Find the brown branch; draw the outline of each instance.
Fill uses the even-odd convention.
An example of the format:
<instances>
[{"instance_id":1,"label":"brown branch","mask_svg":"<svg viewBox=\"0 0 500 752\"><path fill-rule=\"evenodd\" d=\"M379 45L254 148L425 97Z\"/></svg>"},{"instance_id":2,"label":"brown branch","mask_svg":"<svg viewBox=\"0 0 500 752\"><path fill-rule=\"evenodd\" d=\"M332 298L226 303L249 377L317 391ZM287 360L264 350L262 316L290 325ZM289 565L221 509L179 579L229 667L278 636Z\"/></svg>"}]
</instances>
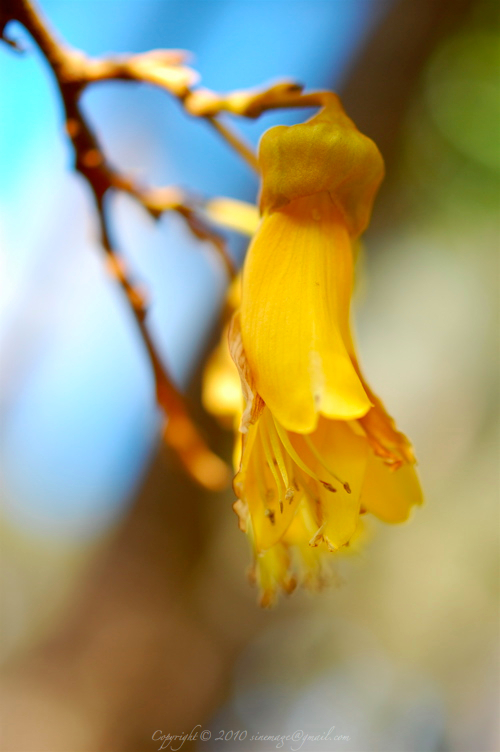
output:
<instances>
[{"instance_id":1,"label":"brown branch","mask_svg":"<svg viewBox=\"0 0 500 752\"><path fill-rule=\"evenodd\" d=\"M339 101L338 97L333 91L316 91L304 93L301 85L293 81L282 81L267 87L232 92L225 94L218 94L212 91L200 88L190 92L185 101L185 105L188 112L196 117L213 118L222 112L226 112L236 116L254 119L259 117L265 112L278 109L294 108L322 107L333 101Z\"/></svg>"},{"instance_id":2,"label":"brown branch","mask_svg":"<svg viewBox=\"0 0 500 752\"><path fill-rule=\"evenodd\" d=\"M3 29L9 20L17 20L26 27L39 47L53 71L62 93L71 89L74 100L90 84L107 80L131 80L150 84L165 90L176 98L189 111L187 104L192 94L191 86L197 82L198 76L195 71L183 65L189 55L185 51L175 50L153 50L145 53L127 56L114 56L99 58L89 58L80 51L71 48L57 39L30 0L3 0L4 8L0 16L0 28L3 40L12 45L14 43L3 35ZM232 147L247 161L252 168L258 171L257 161L252 149L248 146L240 135L215 119L212 114L202 116L221 136Z\"/></svg>"},{"instance_id":3,"label":"brown branch","mask_svg":"<svg viewBox=\"0 0 500 752\"><path fill-rule=\"evenodd\" d=\"M53 71L65 111L66 130L74 148L76 169L86 180L91 190L97 208L102 246L107 256L108 268L125 293L153 368L158 403L167 416L164 432L164 439L177 453L192 476L203 485L215 489L224 487L230 478L226 464L210 451L190 418L182 397L174 385L158 353L145 322L147 310L144 294L130 278L123 260L112 245L104 203L105 194L111 189L125 190L139 200L150 213L158 215L162 211L171 208L183 214L197 236L212 241L222 253L223 242L202 222L197 226L194 211L179 202L173 206L154 204L154 192L141 191L128 179L120 175L109 166L95 136L82 113L79 101L82 90L89 80L86 73L87 61L84 56L69 49L55 37L31 3L26 0L7 0L1 18L3 27L8 20L17 20L29 31Z\"/></svg>"},{"instance_id":4,"label":"brown branch","mask_svg":"<svg viewBox=\"0 0 500 752\"><path fill-rule=\"evenodd\" d=\"M197 213L197 202L184 192L174 187L153 189L142 187L109 165L79 106L80 95L89 84L105 80L137 80L164 88L182 101L189 92L189 85L198 80L195 72L181 64L187 59L187 52L176 50L154 50L143 54L92 59L60 42L29 0L6 0L7 20L18 20L27 28L43 53L54 74L65 106L67 131L73 143L77 160L76 169L103 192L112 188L128 192L153 216L158 217L165 211L175 211L183 217L189 228L197 238L208 241L221 258L230 279L235 276L236 270L227 249L223 238L212 230ZM12 40L3 37L5 42L12 44ZM155 203L152 211L150 199Z\"/></svg>"},{"instance_id":5,"label":"brown branch","mask_svg":"<svg viewBox=\"0 0 500 752\"><path fill-rule=\"evenodd\" d=\"M198 74L184 64L189 54L181 50L154 50L136 55L90 58L56 40L28 0L4 0L10 10L10 18L15 18L31 29L33 37L43 51L59 82L80 92L90 84L108 80L125 80L142 82L161 88L176 98L188 114L204 119L243 159L255 171L260 172L257 157L252 147L235 128L222 121L218 116L225 112L230 114L254 119L267 111L284 108L320 107L336 95L331 92L313 92L304 94L302 86L294 81L282 81L263 88L237 91L227 94L220 94L204 88L192 88L198 82Z\"/></svg>"}]
</instances>

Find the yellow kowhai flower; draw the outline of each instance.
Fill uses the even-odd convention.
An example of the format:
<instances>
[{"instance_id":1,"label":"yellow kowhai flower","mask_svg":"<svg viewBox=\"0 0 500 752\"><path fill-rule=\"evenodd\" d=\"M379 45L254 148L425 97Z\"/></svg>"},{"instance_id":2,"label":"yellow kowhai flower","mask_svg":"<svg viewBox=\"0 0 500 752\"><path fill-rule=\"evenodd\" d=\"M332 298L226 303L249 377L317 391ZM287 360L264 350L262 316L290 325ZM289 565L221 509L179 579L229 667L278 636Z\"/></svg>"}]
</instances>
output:
<instances>
[{"instance_id":1,"label":"yellow kowhai flower","mask_svg":"<svg viewBox=\"0 0 500 752\"><path fill-rule=\"evenodd\" d=\"M358 364L349 324L350 303L353 285L353 243L366 228L383 171L383 161L375 144L356 129L333 94L326 106L305 124L272 128L261 139L259 158L262 175L260 206L262 219L249 248L242 275L241 302L229 330L230 349L241 379L244 401L240 429L243 439L236 451L237 474L234 483L240 527L247 532L255 555L254 576L260 587L262 605L271 604L279 587L290 593L298 582L317 588L325 578L325 557L352 544L361 532L360 516L368 511L388 523L406 520L411 506L422 502L411 446L364 380ZM226 377L231 367L224 365Z\"/></svg>"}]
</instances>

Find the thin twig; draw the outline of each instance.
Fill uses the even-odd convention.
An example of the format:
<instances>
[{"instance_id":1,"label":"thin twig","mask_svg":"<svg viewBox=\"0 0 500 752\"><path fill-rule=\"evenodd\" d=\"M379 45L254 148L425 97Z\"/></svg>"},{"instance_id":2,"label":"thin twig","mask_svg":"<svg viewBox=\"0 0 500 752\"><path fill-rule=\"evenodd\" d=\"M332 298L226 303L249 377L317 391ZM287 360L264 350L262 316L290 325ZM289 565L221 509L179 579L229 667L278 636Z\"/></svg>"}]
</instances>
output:
<instances>
[{"instance_id":1,"label":"thin twig","mask_svg":"<svg viewBox=\"0 0 500 752\"><path fill-rule=\"evenodd\" d=\"M253 170L259 173L259 165L257 157L251 146L249 146L243 138L232 128L214 116L206 116L207 122L219 133L229 146L235 150Z\"/></svg>"},{"instance_id":2,"label":"thin twig","mask_svg":"<svg viewBox=\"0 0 500 752\"><path fill-rule=\"evenodd\" d=\"M331 92L323 91L303 93L303 87L295 81L281 81L263 88L238 91L227 94L220 94L204 88L192 88L198 81L198 74L184 64L189 55L183 50L154 50L144 53L126 56L120 55L97 58L89 58L81 52L59 42L50 59L46 56L58 80L81 91L90 84L108 80L123 80L140 81L164 90L177 99L188 114L205 120L244 160L254 171L259 172L258 159L253 149L235 128L229 126L218 117L222 113L255 119L265 112L277 109L292 108L322 107L337 96ZM28 0L3 0L7 8L2 17L21 19L21 15L28 16L33 36L42 50L48 46L53 48L55 40ZM5 42L12 44L12 40L3 37Z\"/></svg>"}]
</instances>

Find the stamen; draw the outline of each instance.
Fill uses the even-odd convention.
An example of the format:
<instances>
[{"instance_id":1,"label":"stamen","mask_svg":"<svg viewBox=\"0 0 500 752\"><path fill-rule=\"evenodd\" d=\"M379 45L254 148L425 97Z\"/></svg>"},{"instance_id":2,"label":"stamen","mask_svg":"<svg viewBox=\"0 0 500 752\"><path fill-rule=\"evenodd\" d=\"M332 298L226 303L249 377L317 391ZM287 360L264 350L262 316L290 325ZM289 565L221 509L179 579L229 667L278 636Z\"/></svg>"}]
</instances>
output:
<instances>
[{"instance_id":1,"label":"stamen","mask_svg":"<svg viewBox=\"0 0 500 752\"><path fill-rule=\"evenodd\" d=\"M351 490L349 484L341 479L338 475L334 473L326 463L308 435L303 435L303 439L315 457L320 463L327 472L341 484L346 492L350 494ZM334 487L328 488L328 484L322 482L325 487L330 491Z\"/></svg>"},{"instance_id":2,"label":"stamen","mask_svg":"<svg viewBox=\"0 0 500 752\"><path fill-rule=\"evenodd\" d=\"M321 481L322 485L329 491L333 493L336 493L337 489L334 487L329 483L325 481Z\"/></svg>"},{"instance_id":3,"label":"stamen","mask_svg":"<svg viewBox=\"0 0 500 752\"><path fill-rule=\"evenodd\" d=\"M267 509L265 513L265 514L269 519L272 525L276 524L275 523L275 515L274 511Z\"/></svg>"},{"instance_id":4,"label":"stamen","mask_svg":"<svg viewBox=\"0 0 500 752\"><path fill-rule=\"evenodd\" d=\"M285 488L286 488L290 485L285 461L282 453L279 439L276 433L273 421L269 412L266 416L266 421L268 433L276 463L279 468Z\"/></svg>"},{"instance_id":5,"label":"stamen","mask_svg":"<svg viewBox=\"0 0 500 752\"><path fill-rule=\"evenodd\" d=\"M279 497L283 496L282 491L282 481L280 475L279 475L273 462L273 458L268 442L268 437L264 429L260 432L261 436L261 442L264 452L267 464L272 474L276 484L278 492Z\"/></svg>"},{"instance_id":6,"label":"stamen","mask_svg":"<svg viewBox=\"0 0 500 752\"><path fill-rule=\"evenodd\" d=\"M309 501L308 508L317 525L321 525L323 521L323 514L321 501L319 497L314 493L312 491L307 482L307 478L301 478L301 488L305 494Z\"/></svg>"},{"instance_id":7,"label":"stamen","mask_svg":"<svg viewBox=\"0 0 500 752\"><path fill-rule=\"evenodd\" d=\"M284 447L290 456L300 469L301 469L309 476L319 483L324 483L302 460L293 447L286 431L273 417L277 432Z\"/></svg>"},{"instance_id":8,"label":"stamen","mask_svg":"<svg viewBox=\"0 0 500 752\"><path fill-rule=\"evenodd\" d=\"M323 530L325 526L324 522L317 530L309 541L309 546L313 547L317 547L319 544L323 539Z\"/></svg>"},{"instance_id":9,"label":"stamen","mask_svg":"<svg viewBox=\"0 0 500 752\"><path fill-rule=\"evenodd\" d=\"M256 479L259 495L265 506L269 506L276 499L276 490L267 485L270 479L267 477L267 473L259 471L267 464L264 453L262 443L260 436L254 445L253 454L256 466L254 473Z\"/></svg>"},{"instance_id":10,"label":"stamen","mask_svg":"<svg viewBox=\"0 0 500 752\"><path fill-rule=\"evenodd\" d=\"M293 461L284 448L283 447L284 455L284 459L288 477L290 484L287 489L285 495L285 500L291 504L295 497L296 491L300 490L294 477L294 474L296 469Z\"/></svg>"}]
</instances>

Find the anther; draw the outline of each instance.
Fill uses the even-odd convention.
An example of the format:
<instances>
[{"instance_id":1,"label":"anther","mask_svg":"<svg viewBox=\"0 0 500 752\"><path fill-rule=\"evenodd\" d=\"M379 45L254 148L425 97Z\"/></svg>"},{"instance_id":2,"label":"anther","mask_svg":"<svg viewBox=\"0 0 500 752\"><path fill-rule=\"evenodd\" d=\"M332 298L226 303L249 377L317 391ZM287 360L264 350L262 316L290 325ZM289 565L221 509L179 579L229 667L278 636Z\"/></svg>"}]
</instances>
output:
<instances>
[{"instance_id":1,"label":"anther","mask_svg":"<svg viewBox=\"0 0 500 752\"><path fill-rule=\"evenodd\" d=\"M279 505L280 509L280 513L283 513L284 506L282 501L280 499Z\"/></svg>"},{"instance_id":2,"label":"anther","mask_svg":"<svg viewBox=\"0 0 500 752\"><path fill-rule=\"evenodd\" d=\"M322 485L329 491L333 493L334 493L338 490L329 483L321 480Z\"/></svg>"},{"instance_id":3,"label":"anther","mask_svg":"<svg viewBox=\"0 0 500 752\"><path fill-rule=\"evenodd\" d=\"M317 530L316 532L309 541L309 546L313 547L317 547L324 539L323 537L323 533L324 525L321 525Z\"/></svg>"},{"instance_id":4,"label":"anther","mask_svg":"<svg viewBox=\"0 0 500 752\"><path fill-rule=\"evenodd\" d=\"M272 525L276 524L275 523L275 515L274 511L270 510L266 510L265 514L269 519Z\"/></svg>"},{"instance_id":5,"label":"anther","mask_svg":"<svg viewBox=\"0 0 500 752\"><path fill-rule=\"evenodd\" d=\"M349 484L341 479L325 462L322 456L308 435L304 435L304 439L307 445L313 454L327 472L341 484L346 492L350 494L351 490ZM327 483L320 481L324 486L328 488Z\"/></svg>"},{"instance_id":6,"label":"anther","mask_svg":"<svg viewBox=\"0 0 500 752\"><path fill-rule=\"evenodd\" d=\"M286 500L290 503L292 502L295 494L295 492L294 488L289 487L286 492L285 495L285 500Z\"/></svg>"},{"instance_id":7,"label":"anther","mask_svg":"<svg viewBox=\"0 0 500 752\"><path fill-rule=\"evenodd\" d=\"M290 575L288 575L286 579L283 583L283 587L286 593L289 594L293 593L296 588L298 584L297 580L294 576Z\"/></svg>"}]
</instances>

